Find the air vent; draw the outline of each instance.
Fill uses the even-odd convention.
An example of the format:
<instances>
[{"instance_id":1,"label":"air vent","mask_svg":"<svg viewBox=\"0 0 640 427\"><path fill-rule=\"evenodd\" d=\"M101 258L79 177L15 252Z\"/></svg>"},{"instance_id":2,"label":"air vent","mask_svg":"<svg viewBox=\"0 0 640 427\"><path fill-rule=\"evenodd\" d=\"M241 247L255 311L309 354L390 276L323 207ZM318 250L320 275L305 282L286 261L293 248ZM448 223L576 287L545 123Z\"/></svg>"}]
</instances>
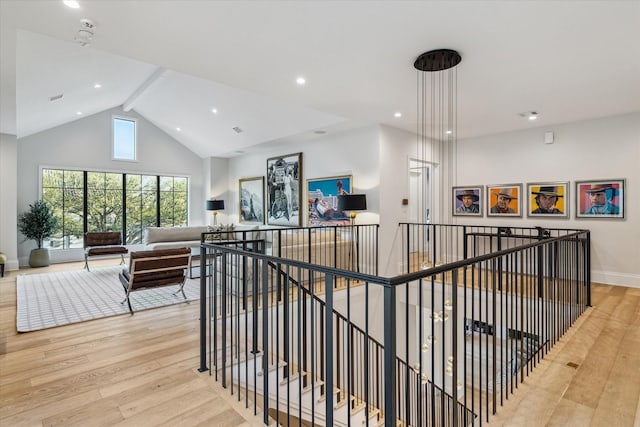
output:
<instances>
[{"instance_id":1,"label":"air vent","mask_svg":"<svg viewBox=\"0 0 640 427\"><path fill-rule=\"evenodd\" d=\"M237 127L234 127L232 128L234 132L238 133L238 134L243 132L243 130L239 127L235 126Z\"/></svg>"},{"instance_id":2,"label":"air vent","mask_svg":"<svg viewBox=\"0 0 640 427\"><path fill-rule=\"evenodd\" d=\"M51 102L56 101L62 98L63 98L63 94L59 94L54 96L53 96L49 98L50 103Z\"/></svg>"}]
</instances>

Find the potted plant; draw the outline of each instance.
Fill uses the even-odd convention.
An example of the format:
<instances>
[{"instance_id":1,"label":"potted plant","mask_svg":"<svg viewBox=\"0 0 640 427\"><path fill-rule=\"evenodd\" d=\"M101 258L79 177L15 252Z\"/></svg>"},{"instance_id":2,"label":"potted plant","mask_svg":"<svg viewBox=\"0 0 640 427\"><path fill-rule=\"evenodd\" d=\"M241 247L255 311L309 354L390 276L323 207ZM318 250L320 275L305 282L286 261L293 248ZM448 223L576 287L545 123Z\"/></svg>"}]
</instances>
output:
<instances>
[{"instance_id":1,"label":"potted plant","mask_svg":"<svg viewBox=\"0 0 640 427\"><path fill-rule=\"evenodd\" d=\"M52 235L58 223L57 219L54 215L52 210L44 200L39 200L28 206L29 210L19 215L18 220L18 230L25 236L25 240L35 240L38 246L37 249L33 249L30 254L29 263L30 267L44 267L50 265L50 258L48 249L42 247L44 240Z\"/></svg>"}]
</instances>

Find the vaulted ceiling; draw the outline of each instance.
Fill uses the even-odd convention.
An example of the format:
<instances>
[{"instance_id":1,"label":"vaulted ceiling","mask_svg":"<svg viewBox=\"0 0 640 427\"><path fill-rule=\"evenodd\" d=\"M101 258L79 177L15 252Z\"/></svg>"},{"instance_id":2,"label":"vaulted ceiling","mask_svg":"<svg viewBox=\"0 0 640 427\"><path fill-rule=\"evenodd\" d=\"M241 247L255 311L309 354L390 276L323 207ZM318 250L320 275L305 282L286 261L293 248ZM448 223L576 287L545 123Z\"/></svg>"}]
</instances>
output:
<instances>
[{"instance_id":1,"label":"vaulted ceiling","mask_svg":"<svg viewBox=\"0 0 640 427\"><path fill-rule=\"evenodd\" d=\"M640 111L640 1L228 1L132 1L81 0L79 9L70 9L59 0L0 1L0 131L22 137L118 106L137 112L202 157L230 157L276 141L302 141L323 137L318 131L334 132L347 128L379 123L415 132L417 119L415 58L424 51L440 48L458 49L463 59L457 69L458 89L458 139ZM91 42L84 46L77 42L84 17L93 23ZM539 111L539 120L533 123L520 117L518 112ZM305 76L306 85L295 84L298 76Z\"/></svg>"}]
</instances>

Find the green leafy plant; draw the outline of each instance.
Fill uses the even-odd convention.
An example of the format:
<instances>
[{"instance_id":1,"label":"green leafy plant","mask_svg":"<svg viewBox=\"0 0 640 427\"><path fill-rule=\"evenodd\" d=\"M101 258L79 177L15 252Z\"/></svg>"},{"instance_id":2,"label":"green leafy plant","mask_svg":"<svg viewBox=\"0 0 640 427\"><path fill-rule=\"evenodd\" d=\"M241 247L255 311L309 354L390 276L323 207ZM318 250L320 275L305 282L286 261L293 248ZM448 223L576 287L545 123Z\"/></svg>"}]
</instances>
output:
<instances>
[{"instance_id":1,"label":"green leafy plant","mask_svg":"<svg viewBox=\"0 0 640 427\"><path fill-rule=\"evenodd\" d=\"M40 250L44 240L52 235L58 225L58 221L49 205L43 200L39 200L29 205L29 210L19 215L18 220L18 230L25 236L25 240L35 240Z\"/></svg>"}]
</instances>

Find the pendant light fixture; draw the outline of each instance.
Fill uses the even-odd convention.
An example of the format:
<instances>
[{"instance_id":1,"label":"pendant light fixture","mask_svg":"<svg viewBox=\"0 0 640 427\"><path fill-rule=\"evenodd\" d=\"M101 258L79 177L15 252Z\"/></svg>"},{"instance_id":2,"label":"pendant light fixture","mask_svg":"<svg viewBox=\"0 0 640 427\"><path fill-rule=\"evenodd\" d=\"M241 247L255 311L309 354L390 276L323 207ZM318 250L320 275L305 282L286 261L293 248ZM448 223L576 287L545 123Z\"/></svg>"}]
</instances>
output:
<instances>
[{"instance_id":1,"label":"pendant light fixture","mask_svg":"<svg viewBox=\"0 0 640 427\"><path fill-rule=\"evenodd\" d=\"M438 49L423 53L414 61L414 66L417 71L417 132L418 138L416 152L417 159L423 161L441 165L448 164L448 182L444 182L445 177L441 177L440 188L447 188L452 185L452 181L455 171L455 153L457 137L457 74L456 67L461 61L461 56L457 51L449 49ZM427 210L433 203L435 193L438 189L435 185L435 179L429 178L429 197L422 197L423 206L419 206L418 221L424 223L429 220ZM438 219L442 222L447 204L440 202ZM423 191L428 190L424 184ZM442 192L443 197L448 192Z\"/></svg>"}]
</instances>

